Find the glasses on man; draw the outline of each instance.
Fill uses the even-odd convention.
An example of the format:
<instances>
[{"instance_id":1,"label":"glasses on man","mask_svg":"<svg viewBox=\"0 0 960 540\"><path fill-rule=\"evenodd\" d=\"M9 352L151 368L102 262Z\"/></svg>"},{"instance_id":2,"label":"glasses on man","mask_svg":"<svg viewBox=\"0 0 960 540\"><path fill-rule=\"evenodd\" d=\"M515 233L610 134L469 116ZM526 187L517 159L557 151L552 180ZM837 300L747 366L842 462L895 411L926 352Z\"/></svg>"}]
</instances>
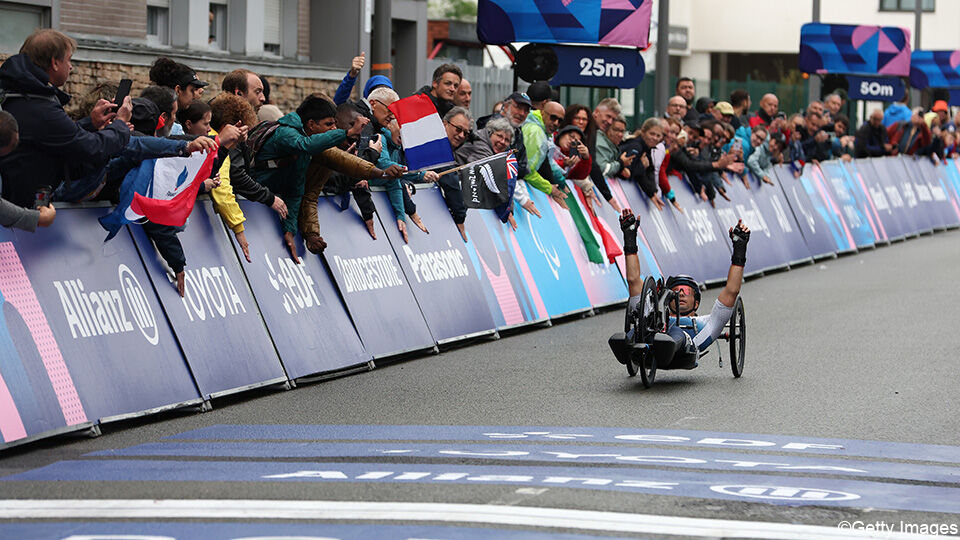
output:
<instances>
[{"instance_id":1,"label":"glasses on man","mask_svg":"<svg viewBox=\"0 0 960 540\"><path fill-rule=\"evenodd\" d=\"M550 120L554 122L558 122L562 120L564 118L563 117L558 115L552 114L550 114L549 117Z\"/></svg>"},{"instance_id":2,"label":"glasses on man","mask_svg":"<svg viewBox=\"0 0 960 540\"><path fill-rule=\"evenodd\" d=\"M447 125L448 125L455 129L457 135L465 135L470 132L469 127L465 128L452 123L448 123Z\"/></svg>"}]
</instances>

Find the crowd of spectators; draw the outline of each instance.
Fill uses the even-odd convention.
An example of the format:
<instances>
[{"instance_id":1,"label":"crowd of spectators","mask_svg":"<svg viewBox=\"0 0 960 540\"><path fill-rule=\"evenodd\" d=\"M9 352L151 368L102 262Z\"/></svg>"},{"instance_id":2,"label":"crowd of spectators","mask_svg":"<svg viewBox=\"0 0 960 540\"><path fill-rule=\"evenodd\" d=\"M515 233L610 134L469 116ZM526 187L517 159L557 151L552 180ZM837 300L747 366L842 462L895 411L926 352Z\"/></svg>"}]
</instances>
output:
<instances>
[{"instance_id":1,"label":"crowd of spectators","mask_svg":"<svg viewBox=\"0 0 960 540\"><path fill-rule=\"evenodd\" d=\"M215 170L203 187L249 261L249 243L245 235L246 219L236 195L273 209L290 256L298 262L297 235L311 252L320 253L326 246L318 224L317 201L321 195L353 196L370 235L376 238L371 186L382 188L389 197L391 220L406 241L408 220L426 233L428 224L420 218L414 198L417 183L436 183L464 240L466 213L457 174L407 170L399 126L389 106L400 99L389 78L376 74L360 89L354 88L366 55L356 56L333 97L320 93L308 95L295 111L283 112L270 102L270 81L249 70L239 69L225 75L214 99L203 98L211 84L199 79L194 69L168 58L158 58L148 72L152 85L116 104L117 82L102 83L65 110L72 97L60 90L70 76L75 40L49 28L28 36L20 51L0 65L0 92L4 93L0 115L0 225L32 231L53 224L57 210L37 199L70 202L106 200L117 204L124 175L146 159L189 155L219 148ZM541 217L529 190L540 190L562 208L569 209L569 197L579 195L588 213L605 204L621 211L607 181L610 177L635 182L659 211L670 205L682 212L672 185L687 180L697 195L712 204L717 194L729 200L728 187L740 181L749 189L748 172L762 182L773 183L772 166L787 163L798 176L806 162L901 154L936 158L957 157L960 112L951 118L947 102L937 100L929 111L908 108L904 101L872 112L858 129L843 112L844 98L835 92L788 116L775 94L764 94L754 109L749 93L737 88L726 100L698 97L694 80L681 76L662 117L647 118L630 134L618 100L608 97L593 106L561 103L555 90L546 82L534 82L526 92L514 92L497 103L490 115L471 111L472 87L455 64L438 66L430 83L418 90L436 105L458 165L510 151L517 160L518 178L509 182L509 201L494 209L502 222L517 228L515 211ZM181 296L186 259L177 237L179 228L146 223L143 227L177 278Z\"/></svg>"}]
</instances>

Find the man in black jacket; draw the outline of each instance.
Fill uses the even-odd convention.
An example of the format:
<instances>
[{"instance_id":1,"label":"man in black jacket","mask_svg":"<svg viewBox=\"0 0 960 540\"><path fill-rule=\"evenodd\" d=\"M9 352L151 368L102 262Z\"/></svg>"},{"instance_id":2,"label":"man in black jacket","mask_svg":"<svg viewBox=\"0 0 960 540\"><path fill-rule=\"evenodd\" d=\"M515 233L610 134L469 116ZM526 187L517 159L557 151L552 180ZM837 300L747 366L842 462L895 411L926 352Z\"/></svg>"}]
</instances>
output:
<instances>
[{"instance_id":1,"label":"man in black jacket","mask_svg":"<svg viewBox=\"0 0 960 540\"><path fill-rule=\"evenodd\" d=\"M71 60L76 44L74 40L56 30L44 29L35 32L26 39L20 53L7 59L0 68L0 90L5 96L1 107L16 118L19 125L20 145L10 154L0 159L0 174L4 179L2 197L22 207L30 207L39 188L49 186L54 189L69 176L68 167L72 161L103 166L123 149L130 139L130 132L126 124L131 118L132 104L128 96L119 108L106 100L100 100L94 107L89 118L74 123L62 109L71 97L58 89L65 84L72 68Z\"/></svg>"},{"instance_id":2,"label":"man in black jacket","mask_svg":"<svg viewBox=\"0 0 960 540\"><path fill-rule=\"evenodd\" d=\"M434 104L441 119L455 106L454 101L460 84L462 80L462 72L459 67L453 64L443 64L434 71L431 85L422 87L417 93L427 95Z\"/></svg>"},{"instance_id":3,"label":"man in black jacket","mask_svg":"<svg viewBox=\"0 0 960 540\"><path fill-rule=\"evenodd\" d=\"M857 131L855 135L855 158L874 157L888 155L892 149L892 145L888 143L888 132L883 126L883 120L884 114L880 109L876 109L871 112L868 120Z\"/></svg>"}]
</instances>

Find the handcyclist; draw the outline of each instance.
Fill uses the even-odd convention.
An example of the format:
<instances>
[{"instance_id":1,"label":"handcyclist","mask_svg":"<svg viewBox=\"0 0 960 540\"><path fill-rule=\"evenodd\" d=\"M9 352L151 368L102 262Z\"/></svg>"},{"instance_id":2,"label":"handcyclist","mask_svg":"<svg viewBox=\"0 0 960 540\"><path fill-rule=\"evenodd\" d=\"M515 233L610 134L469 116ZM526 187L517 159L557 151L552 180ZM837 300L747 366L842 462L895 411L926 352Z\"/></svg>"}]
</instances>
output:
<instances>
[{"instance_id":1,"label":"handcyclist","mask_svg":"<svg viewBox=\"0 0 960 540\"><path fill-rule=\"evenodd\" d=\"M743 278L747 244L750 236L750 230L741 221L728 230L734 247L725 287L720 293L710 313L705 316L697 316L701 298L699 285L691 276L685 275L670 276L667 280L664 287L672 292L667 294L666 302L670 316L667 322L667 333L675 341L670 362L664 367L690 369L696 368L699 355L719 336L731 317ZM620 219L624 240L623 247L626 263L626 275L630 296L628 310L644 309L657 309L651 305L641 306L641 296L643 285L636 237L639 221L630 209L624 209ZM626 363L630 337L623 334L616 334L608 341L620 363ZM649 320L644 312L640 320ZM659 332L663 329L649 329L653 332Z\"/></svg>"}]
</instances>

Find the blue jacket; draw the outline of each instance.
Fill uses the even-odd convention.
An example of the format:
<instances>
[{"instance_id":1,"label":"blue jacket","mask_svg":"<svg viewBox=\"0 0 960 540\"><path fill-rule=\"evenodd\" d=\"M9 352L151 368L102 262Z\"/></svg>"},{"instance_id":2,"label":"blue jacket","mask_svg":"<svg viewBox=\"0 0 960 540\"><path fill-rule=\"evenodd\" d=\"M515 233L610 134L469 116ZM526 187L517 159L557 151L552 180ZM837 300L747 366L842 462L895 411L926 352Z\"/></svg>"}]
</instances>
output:
<instances>
[{"instance_id":1,"label":"blue jacket","mask_svg":"<svg viewBox=\"0 0 960 540\"><path fill-rule=\"evenodd\" d=\"M888 128L892 125L898 122L906 122L910 121L912 114L911 109L902 103L897 102L889 106L884 113L883 123L884 127Z\"/></svg>"},{"instance_id":2,"label":"blue jacket","mask_svg":"<svg viewBox=\"0 0 960 540\"><path fill-rule=\"evenodd\" d=\"M19 124L20 145L13 152L0 159L0 174L4 178L2 197L25 208L31 206L38 188L45 185L54 188L69 177L68 165L83 162L99 167L106 165L109 160L120 153L130 140L130 131L122 121L116 120L102 130L95 130L88 118L75 123L62 109L71 100L69 95L50 85L48 75L22 53L7 59L0 67L0 88L7 94L25 94L27 97L7 97L1 107L13 115Z\"/></svg>"}]
</instances>

